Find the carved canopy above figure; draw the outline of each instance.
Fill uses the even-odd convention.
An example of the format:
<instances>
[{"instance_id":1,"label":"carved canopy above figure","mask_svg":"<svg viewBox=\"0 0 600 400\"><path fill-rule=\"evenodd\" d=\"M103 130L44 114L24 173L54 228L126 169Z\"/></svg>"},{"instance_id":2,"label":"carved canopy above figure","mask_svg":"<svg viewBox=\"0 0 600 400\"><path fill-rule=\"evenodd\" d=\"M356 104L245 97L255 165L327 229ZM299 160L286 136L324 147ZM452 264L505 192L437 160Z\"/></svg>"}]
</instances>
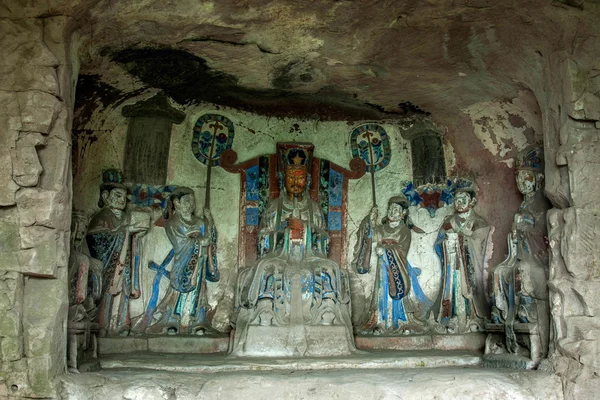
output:
<instances>
[{"instance_id":1,"label":"carved canopy above figure","mask_svg":"<svg viewBox=\"0 0 600 400\"><path fill-rule=\"evenodd\" d=\"M232 150L225 150L220 158L220 164L228 172L241 174L239 233L239 245L238 262L240 267L250 266L257 258L257 251L259 219L269 200L279 197L280 191L280 177L282 172L279 160L287 148L300 146L306 148L311 154L314 149L314 145L307 143L277 143L277 154L264 155L236 164L238 154ZM365 173L366 167L364 161L358 158L352 158L349 170L325 159L313 157L310 169L310 183L309 191L310 197L320 205L326 218L330 239L330 246L329 257L339 265L344 265L346 243L346 222L348 180L361 178Z\"/></svg>"}]
</instances>

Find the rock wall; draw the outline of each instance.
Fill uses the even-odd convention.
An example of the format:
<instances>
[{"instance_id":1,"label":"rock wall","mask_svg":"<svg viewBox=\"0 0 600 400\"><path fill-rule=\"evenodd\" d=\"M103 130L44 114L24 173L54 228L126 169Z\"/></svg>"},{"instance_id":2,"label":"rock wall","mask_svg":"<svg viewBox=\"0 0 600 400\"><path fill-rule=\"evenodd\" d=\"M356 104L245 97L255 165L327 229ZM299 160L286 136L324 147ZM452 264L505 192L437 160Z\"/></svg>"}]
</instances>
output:
<instances>
[{"instance_id":1,"label":"rock wall","mask_svg":"<svg viewBox=\"0 0 600 400\"><path fill-rule=\"evenodd\" d=\"M52 397L56 395L55 377L65 371L66 320L68 303L66 282L71 208L70 137L72 119L74 66L71 60L71 38L65 35L68 19L64 17L29 18L29 8L8 4L1 9L0 28L0 326L0 398L41 397Z\"/></svg>"},{"instance_id":2,"label":"rock wall","mask_svg":"<svg viewBox=\"0 0 600 400\"><path fill-rule=\"evenodd\" d=\"M600 250L598 243L600 236L600 108L600 64L583 56L600 47L600 42L595 38L585 41L577 42L571 54L561 52L551 55L546 75L547 82L551 82L545 95L540 96L544 104L545 145L547 154L546 169L547 181L546 190L555 207L548 213L550 253L550 297L553 322L553 353L550 360L557 374L563 378L566 397L576 399L594 399L600 389L600 353L597 345L600 334L600 320L598 296L600 289Z\"/></svg>"}]
</instances>

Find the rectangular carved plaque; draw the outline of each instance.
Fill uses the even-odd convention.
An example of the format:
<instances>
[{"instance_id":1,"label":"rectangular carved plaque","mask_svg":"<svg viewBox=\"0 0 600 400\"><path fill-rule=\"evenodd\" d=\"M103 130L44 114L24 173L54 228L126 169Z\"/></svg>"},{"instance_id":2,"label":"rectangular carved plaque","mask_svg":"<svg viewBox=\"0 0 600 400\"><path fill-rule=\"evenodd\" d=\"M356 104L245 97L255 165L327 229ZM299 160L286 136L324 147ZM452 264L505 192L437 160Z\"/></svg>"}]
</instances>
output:
<instances>
[{"instance_id":1,"label":"rectangular carved plaque","mask_svg":"<svg viewBox=\"0 0 600 400\"><path fill-rule=\"evenodd\" d=\"M145 184L162 185L166 183L168 161L172 122L171 120L165 117L149 117L142 116L130 118L126 144L124 166L124 177L126 181Z\"/></svg>"}]
</instances>

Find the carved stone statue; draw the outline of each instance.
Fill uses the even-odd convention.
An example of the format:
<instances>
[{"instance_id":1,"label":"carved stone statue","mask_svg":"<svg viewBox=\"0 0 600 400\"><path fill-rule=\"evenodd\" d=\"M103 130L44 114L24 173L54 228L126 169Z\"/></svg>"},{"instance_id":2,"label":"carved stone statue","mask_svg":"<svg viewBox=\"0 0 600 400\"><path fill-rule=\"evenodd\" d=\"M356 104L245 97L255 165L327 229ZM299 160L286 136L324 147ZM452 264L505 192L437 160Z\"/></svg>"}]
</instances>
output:
<instances>
[{"instance_id":1,"label":"carved stone statue","mask_svg":"<svg viewBox=\"0 0 600 400\"><path fill-rule=\"evenodd\" d=\"M324 355L347 354L354 349L351 325L347 279L335 262L326 258L328 249L328 237L326 223L320 206L307 195L307 169L311 162L311 155L304 147L294 147L285 151L283 155L284 190L281 196L271 201L267 206L260 221L259 240L259 262L240 273L236 302L238 312L234 342L233 355Z\"/></svg>"},{"instance_id":2,"label":"carved stone statue","mask_svg":"<svg viewBox=\"0 0 600 400\"><path fill-rule=\"evenodd\" d=\"M510 353L527 354L536 362L547 352L549 333L549 300L547 283L548 277L548 253L546 239L546 215L549 205L543 193L543 154L541 148L530 148L519 154L517 161L516 180L519 191L523 194L524 198L519 210L515 215L511 232L508 237L509 247L509 257L494 269L492 284L492 323L504 325L506 336L506 348ZM518 332L526 334L527 340L520 340L516 337Z\"/></svg>"},{"instance_id":3,"label":"carved stone statue","mask_svg":"<svg viewBox=\"0 0 600 400\"><path fill-rule=\"evenodd\" d=\"M98 331L98 325L95 321L98 313L97 301L100 299L102 283L102 264L99 260L89 257L84 239L87 225L87 219L84 213L74 211L72 217L71 232L71 249L68 274L69 293L68 330L68 353L67 366L71 372L76 372L80 361L88 354L92 358L97 358L97 348L96 335Z\"/></svg>"},{"instance_id":4,"label":"carved stone statue","mask_svg":"<svg viewBox=\"0 0 600 400\"><path fill-rule=\"evenodd\" d=\"M459 179L456 183L454 203L455 213L447 217L441 226L436 245L436 249L442 261L442 286L438 319L440 330L449 333L458 333L475 332L483 330L484 321L489 315L489 302L485 293L487 264L492 251L491 236L493 229L486 220L476 213L473 208L477 201L474 183L466 179Z\"/></svg>"},{"instance_id":5,"label":"carved stone statue","mask_svg":"<svg viewBox=\"0 0 600 400\"><path fill-rule=\"evenodd\" d=\"M131 323L129 312L129 303L130 299L139 297L140 293L137 275L138 271L134 256L137 239L135 234L146 231L149 227L150 219L148 213L126 211L127 199L127 188L122 182L121 172L117 170L108 170L103 172L103 182L100 188L100 194L99 205L102 209L92 217L88 229L86 238L91 256L101 261L103 266L102 279L102 296L98 318L101 331L101 335L128 335Z\"/></svg>"},{"instance_id":6,"label":"carved stone statue","mask_svg":"<svg viewBox=\"0 0 600 400\"><path fill-rule=\"evenodd\" d=\"M377 256L377 262L375 284L368 311L369 318L365 324L356 330L358 334L375 334L400 332L407 334L425 330L425 325L413 315L414 306L408 297L413 283L418 285L418 280L411 278L412 268L408 265L407 256L411 242L411 228L420 233L424 232L413 225L408 218L409 200L403 195L391 197L388 203L387 215L382 224L378 222L377 207L373 208L370 215L363 220L359 228L353 263L352 264L359 274L371 273L371 253L374 245Z\"/></svg>"},{"instance_id":7,"label":"carved stone statue","mask_svg":"<svg viewBox=\"0 0 600 400\"><path fill-rule=\"evenodd\" d=\"M204 209L202 217L195 215L196 202L193 190L186 187L179 187L171 193L169 204L172 212L165 227L165 231L173 247L174 254L172 267L169 273L170 281L170 287L157 309L163 314L155 323L146 330L149 333L190 334L202 335L213 331L208 318L208 313L210 309L207 298L207 280L213 282L219 281L220 275L217 262L217 234L209 209Z\"/></svg>"}]
</instances>

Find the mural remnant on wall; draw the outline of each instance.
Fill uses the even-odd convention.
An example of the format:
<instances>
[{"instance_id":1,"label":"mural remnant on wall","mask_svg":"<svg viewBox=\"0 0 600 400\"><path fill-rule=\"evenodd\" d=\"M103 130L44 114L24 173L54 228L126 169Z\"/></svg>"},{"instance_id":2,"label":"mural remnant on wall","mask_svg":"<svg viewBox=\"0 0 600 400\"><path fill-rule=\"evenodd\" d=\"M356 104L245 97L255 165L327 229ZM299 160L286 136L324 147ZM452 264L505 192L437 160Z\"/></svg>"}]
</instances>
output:
<instances>
[{"instance_id":1,"label":"mural remnant on wall","mask_svg":"<svg viewBox=\"0 0 600 400\"><path fill-rule=\"evenodd\" d=\"M166 184L168 157L172 125L182 123L186 115L170 105L166 96L161 93L147 100L123 107L122 114L129 119L124 161L124 173L132 181L146 184L161 185Z\"/></svg>"},{"instance_id":2,"label":"mural remnant on wall","mask_svg":"<svg viewBox=\"0 0 600 400\"><path fill-rule=\"evenodd\" d=\"M216 114L204 114L196 121L193 132L192 142L191 146L195 157L201 162L206 165L219 166L219 158L223 151L227 149L231 149L234 137L234 126L231 120L226 117Z\"/></svg>"},{"instance_id":3,"label":"mural remnant on wall","mask_svg":"<svg viewBox=\"0 0 600 400\"><path fill-rule=\"evenodd\" d=\"M368 123L357 127L350 133L352 157L358 157L364 160L367 166L367 172L378 171L384 168L389 164L391 157L391 150L388 135L384 128L380 125L372 123Z\"/></svg>"}]
</instances>

